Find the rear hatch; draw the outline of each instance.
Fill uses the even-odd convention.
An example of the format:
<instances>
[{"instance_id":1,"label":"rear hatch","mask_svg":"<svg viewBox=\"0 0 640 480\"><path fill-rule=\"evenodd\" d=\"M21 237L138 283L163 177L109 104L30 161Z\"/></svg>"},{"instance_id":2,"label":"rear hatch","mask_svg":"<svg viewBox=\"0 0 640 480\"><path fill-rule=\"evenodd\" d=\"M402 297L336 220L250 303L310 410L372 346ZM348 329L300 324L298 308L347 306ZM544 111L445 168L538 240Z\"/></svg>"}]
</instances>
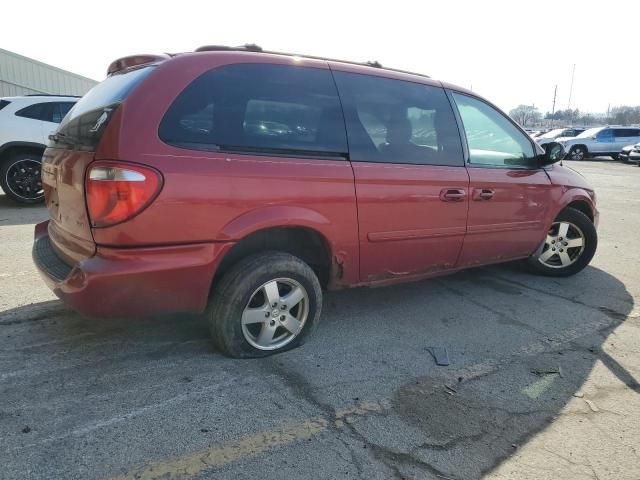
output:
<instances>
[{"instance_id":1,"label":"rear hatch","mask_svg":"<svg viewBox=\"0 0 640 480\"><path fill-rule=\"evenodd\" d=\"M57 130L50 138L50 143L43 156L42 176L46 205L50 213L49 236L54 250L68 263L73 264L94 254L95 248L85 197L85 179L87 168L94 159L96 150L101 139L116 111L131 90L154 68L147 66L111 75L87 93L67 114Z\"/></svg>"}]
</instances>

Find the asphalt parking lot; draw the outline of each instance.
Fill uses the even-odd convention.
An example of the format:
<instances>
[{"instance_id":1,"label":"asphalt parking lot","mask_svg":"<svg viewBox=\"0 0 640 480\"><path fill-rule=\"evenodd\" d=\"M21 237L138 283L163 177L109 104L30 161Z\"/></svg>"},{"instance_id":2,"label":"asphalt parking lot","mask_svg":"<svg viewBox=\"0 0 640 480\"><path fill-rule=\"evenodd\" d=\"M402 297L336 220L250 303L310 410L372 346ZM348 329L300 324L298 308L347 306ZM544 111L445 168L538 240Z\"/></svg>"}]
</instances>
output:
<instances>
[{"instance_id":1,"label":"asphalt parking lot","mask_svg":"<svg viewBox=\"0 0 640 480\"><path fill-rule=\"evenodd\" d=\"M326 294L322 321L313 339L302 348L264 360L231 360L213 352L206 325L199 317L179 315L145 319L88 320L66 310L40 281L30 260L33 224L47 217L44 207L18 207L0 193L0 479L155 479L176 478L259 479L410 479L640 479L640 310L636 303L640 298L640 168L605 160L570 163L596 186L601 217L599 249L591 266L574 278L554 279L531 276L515 265L481 268L434 280L382 289L360 289ZM428 347L447 347L451 365L436 366Z\"/></svg>"}]
</instances>

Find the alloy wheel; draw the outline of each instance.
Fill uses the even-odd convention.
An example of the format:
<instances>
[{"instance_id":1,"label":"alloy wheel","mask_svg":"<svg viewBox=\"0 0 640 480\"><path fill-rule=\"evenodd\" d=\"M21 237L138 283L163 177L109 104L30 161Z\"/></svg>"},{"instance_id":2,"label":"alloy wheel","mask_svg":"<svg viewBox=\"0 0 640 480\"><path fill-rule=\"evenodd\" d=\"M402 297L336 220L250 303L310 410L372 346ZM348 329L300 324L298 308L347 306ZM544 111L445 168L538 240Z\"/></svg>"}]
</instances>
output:
<instances>
[{"instance_id":1,"label":"alloy wheel","mask_svg":"<svg viewBox=\"0 0 640 480\"><path fill-rule=\"evenodd\" d=\"M14 161L7 169L6 174L6 184L13 194L25 200L35 200L40 199L44 195L41 177L41 162L29 158L25 158Z\"/></svg>"},{"instance_id":2,"label":"alloy wheel","mask_svg":"<svg viewBox=\"0 0 640 480\"><path fill-rule=\"evenodd\" d=\"M309 296L304 287L298 281L288 278L277 278L267 282L254 291L242 314L242 332L247 342L254 347L261 350L275 350L283 347L295 339L302 331L309 313Z\"/></svg>"},{"instance_id":3,"label":"alloy wheel","mask_svg":"<svg viewBox=\"0 0 640 480\"><path fill-rule=\"evenodd\" d=\"M585 156L585 152L582 148L578 147L578 148L573 149L570 154L570 159L573 160L583 160Z\"/></svg>"},{"instance_id":4,"label":"alloy wheel","mask_svg":"<svg viewBox=\"0 0 640 480\"><path fill-rule=\"evenodd\" d=\"M582 231L575 224L568 222L554 222L551 227L547 235L541 252L537 259L545 266L556 269L565 268L575 263L585 249L585 237Z\"/></svg>"}]
</instances>

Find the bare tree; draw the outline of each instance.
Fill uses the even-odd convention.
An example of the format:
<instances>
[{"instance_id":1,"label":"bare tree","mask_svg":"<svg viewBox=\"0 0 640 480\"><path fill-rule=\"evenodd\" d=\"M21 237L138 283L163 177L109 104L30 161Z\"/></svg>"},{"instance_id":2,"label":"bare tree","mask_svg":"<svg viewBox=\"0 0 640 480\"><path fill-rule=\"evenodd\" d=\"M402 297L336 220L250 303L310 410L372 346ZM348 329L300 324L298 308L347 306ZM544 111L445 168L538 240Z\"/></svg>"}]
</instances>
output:
<instances>
[{"instance_id":1,"label":"bare tree","mask_svg":"<svg viewBox=\"0 0 640 480\"><path fill-rule=\"evenodd\" d=\"M522 104L511 110L510 109L509 115L518 123L522 126L525 127L536 124L541 120L542 116L538 109L535 106Z\"/></svg>"}]
</instances>

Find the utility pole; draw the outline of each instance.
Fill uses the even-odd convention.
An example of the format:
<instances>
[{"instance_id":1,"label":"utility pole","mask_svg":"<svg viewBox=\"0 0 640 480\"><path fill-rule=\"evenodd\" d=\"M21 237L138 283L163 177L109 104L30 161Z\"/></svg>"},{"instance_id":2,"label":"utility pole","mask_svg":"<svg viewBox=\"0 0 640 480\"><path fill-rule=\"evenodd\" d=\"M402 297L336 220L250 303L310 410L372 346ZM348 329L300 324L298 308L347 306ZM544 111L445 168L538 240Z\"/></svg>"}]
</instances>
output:
<instances>
[{"instance_id":1,"label":"utility pole","mask_svg":"<svg viewBox=\"0 0 640 480\"><path fill-rule=\"evenodd\" d=\"M553 127L554 116L555 112L556 99L557 93L557 85L556 83L554 90L553 100L551 116L551 127Z\"/></svg>"},{"instance_id":2,"label":"utility pole","mask_svg":"<svg viewBox=\"0 0 640 480\"><path fill-rule=\"evenodd\" d=\"M574 82L575 70L576 64L573 64L571 80L570 89L569 94L568 105L567 109L570 110L572 97L572 93ZM570 120L572 124L573 122L573 112L571 112L571 115Z\"/></svg>"}]
</instances>

